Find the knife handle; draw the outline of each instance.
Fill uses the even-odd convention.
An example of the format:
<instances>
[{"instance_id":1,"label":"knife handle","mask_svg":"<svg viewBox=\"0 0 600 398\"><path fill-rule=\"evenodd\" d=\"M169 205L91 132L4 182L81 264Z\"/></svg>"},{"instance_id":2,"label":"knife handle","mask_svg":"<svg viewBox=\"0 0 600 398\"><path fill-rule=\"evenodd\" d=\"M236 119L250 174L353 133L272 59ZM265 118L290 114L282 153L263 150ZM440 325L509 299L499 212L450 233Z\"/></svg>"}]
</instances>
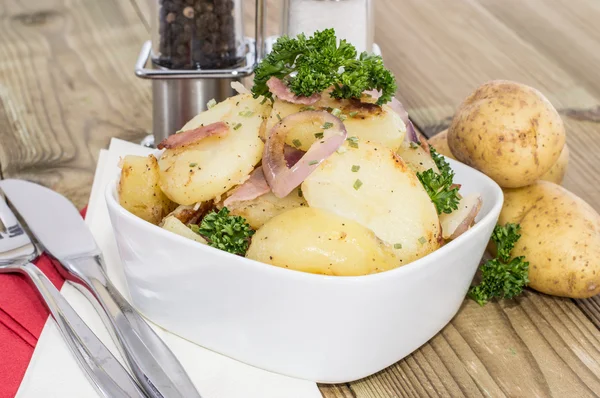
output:
<instances>
[{"instance_id":1,"label":"knife handle","mask_svg":"<svg viewBox=\"0 0 600 398\"><path fill-rule=\"evenodd\" d=\"M27 274L46 304L60 331L73 354L98 392L103 396L109 398L117 397L121 398L146 397L127 371L78 315L47 277L31 262L17 267L20 272Z\"/></svg>"},{"instance_id":2,"label":"knife handle","mask_svg":"<svg viewBox=\"0 0 600 398\"><path fill-rule=\"evenodd\" d=\"M71 269L89 270L85 275L80 275L81 280L96 298L103 311L107 316L109 323L115 334L133 373L149 396L153 398L201 398L189 377L178 360L168 347L141 316L118 291L105 274L103 261L101 255L72 259L62 262Z\"/></svg>"}]
</instances>

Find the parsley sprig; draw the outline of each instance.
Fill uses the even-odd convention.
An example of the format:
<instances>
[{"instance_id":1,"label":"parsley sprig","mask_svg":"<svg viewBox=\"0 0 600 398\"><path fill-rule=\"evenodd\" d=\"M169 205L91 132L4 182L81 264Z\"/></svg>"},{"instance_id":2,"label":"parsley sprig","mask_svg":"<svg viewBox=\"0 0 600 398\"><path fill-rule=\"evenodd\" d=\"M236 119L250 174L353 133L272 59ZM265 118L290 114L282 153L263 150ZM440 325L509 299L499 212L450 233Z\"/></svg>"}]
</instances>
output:
<instances>
[{"instance_id":1,"label":"parsley sprig","mask_svg":"<svg viewBox=\"0 0 600 398\"><path fill-rule=\"evenodd\" d=\"M279 38L273 46L272 50L260 63L255 71L254 84L252 91L255 98L262 96L272 98L266 83L272 75L286 81L291 91L295 94L301 96L308 96L322 92L332 86L334 87L330 95L334 98L360 98L364 91L373 89L380 90L383 94L377 99L377 104L381 105L391 100L397 88L394 76L389 70L384 67L382 57L364 52L358 56L354 46L343 39L338 42L333 29L327 29L322 31L317 31L308 39L303 33L294 38L284 36Z\"/></svg>"},{"instance_id":2,"label":"parsley sprig","mask_svg":"<svg viewBox=\"0 0 600 398\"><path fill-rule=\"evenodd\" d=\"M467 295L482 306L494 298L504 298L511 299L522 293L524 288L529 282L528 276L529 262L525 261L525 256L519 256L511 259L511 252L521 235L519 234L520 228L519 224L508 223L504 226L498 225L495 228L491 238L496 245L498 253L496 258L490 260L481 266L482 279L479 285L472 286Z\"/></svg>"},{"instance_id":3,"label":"parsley sprig","mask_svg":"<svg viewBox=\"0 0 600 398\"><path fill-rule=\"evenodd\" d=\"M433 169L429 169L423 172L418 172L417 176L423 186L430 197L436 208L438 214L446 213L450 213L458 208L459 198L458 188L453 185L453 181L454 173L448 164L441 155L439 155L433 147L430 147L431 156L439 170L437 174Z\"/></svg>"},{"instance_id":4,"label":"parsley sprig","mask_svg":"<svg viewBox=\"0 0 600 398\"><path fill-rule=\"evenodd\" d=\"M250 241L250 237L256 232L252 230L243 217L230 215L229 211L225 206L218 212L212 211L205 216L200 225L190 225L191 230L206 238L210 246L235 254L242 255L246 254Z\"/></svg>"}]
</instances>

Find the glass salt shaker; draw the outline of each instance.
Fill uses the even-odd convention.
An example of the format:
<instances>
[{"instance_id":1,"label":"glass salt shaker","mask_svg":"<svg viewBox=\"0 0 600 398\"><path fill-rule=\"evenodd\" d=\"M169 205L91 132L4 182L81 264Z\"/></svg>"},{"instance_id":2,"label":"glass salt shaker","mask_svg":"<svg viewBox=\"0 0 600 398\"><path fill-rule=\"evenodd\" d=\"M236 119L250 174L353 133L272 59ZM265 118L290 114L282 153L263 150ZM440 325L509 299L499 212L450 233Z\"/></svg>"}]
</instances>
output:
<instances>
[{"instance_id":1,"label":"glass salt shaker","mask_svg":"<svg viewBox=\"0 0 600 398\"><path fill-rule=\"evenodd\" d=\"M311 36L315 31L320 31L327 28L334 28L339 39L345 39L356 47L358 54L364 51L373 52L373 40L374 32L373 17L371 0L284 0L282 23L282 34L293 37L301 33Z\"/></svg>"}]
</instances>

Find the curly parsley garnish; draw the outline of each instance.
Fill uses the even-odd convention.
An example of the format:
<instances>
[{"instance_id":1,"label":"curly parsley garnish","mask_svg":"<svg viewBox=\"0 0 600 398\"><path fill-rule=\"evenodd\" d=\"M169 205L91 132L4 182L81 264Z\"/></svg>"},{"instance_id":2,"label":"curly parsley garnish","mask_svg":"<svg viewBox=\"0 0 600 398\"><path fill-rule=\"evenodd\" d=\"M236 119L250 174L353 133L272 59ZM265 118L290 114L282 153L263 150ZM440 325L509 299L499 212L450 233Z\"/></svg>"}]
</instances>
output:
<instances>
[{"instance_id":1,"label":"curly parsley garnish","mask_svg":"<svg viewBox=\"0 0 600 398\"><path fill-rule=\"evenodd\" d=\"M439 170L437 174L433 169L429 169L423 172L418 172L417 176L423 186L430 197L436 208L438 214L446 213L450 213L458 208L459 198L458 187L453 186L453 181L454 173L448 164L441 155L439 155L433 147L430 147L431 156Z\"/></svg>"},{"instance_id":2,"label":"curly parsley garnish","mask_svg":"<svg viewBox=\"0 0 600 398\"><path fill-rule=\"evenodd\" d=\"M272 50L260 63L255 71L254 84L252 91L255 98L262 96L273 98L266 84L268 79L273 76L286 81L291 91L295 94L301 96L308 96L322 92L331 86L335 87L330 94L332 98L360 98L364 91L376 89L383 93L377 100L378 106L389 102L397 89L395 79L391 72L385 68L381 57L364 52L358 56L355 47L343 39L338 42L333 29L327 29L322 31L318 31L308 38L302 33L295 38L284 36L279 38L273 46Z\"/></svg>"},{"instance_id":3,"label":"curly parsley garnish","mask_svg":"<svg viewBox=\"0 0 600 398\"><path fill-rule=\"evenodd\" d=\"M468 296L482 306L494 298L505 298L510 299L521 294L524 288L529 282L528 276L529 262L525 261L524 255L510 259L511 251L521 235L519 234L520 226L519 224L508 223L504 226L498 225L495 228L491 238L496 244L498 252L497 258L488 261L481 266L482 279L479 285L473 286L469 289Z\"/></svg>"},{"instance_id":4,"label":"curly parsley garnish","mask_svg":"<svg viewBox=\"0 0 600 398\"><path fill-rule=\"evenodd\" d=\"M250 237L256 232L252 230L243 217L230 215L228 209L225 207L218 212L213 211L207 214L203 219L200 225L190 225L191 230L206 238L210 246L226 251L233 254L244 255L248 248L250 241Z\"/></svg>"}]
</instances>

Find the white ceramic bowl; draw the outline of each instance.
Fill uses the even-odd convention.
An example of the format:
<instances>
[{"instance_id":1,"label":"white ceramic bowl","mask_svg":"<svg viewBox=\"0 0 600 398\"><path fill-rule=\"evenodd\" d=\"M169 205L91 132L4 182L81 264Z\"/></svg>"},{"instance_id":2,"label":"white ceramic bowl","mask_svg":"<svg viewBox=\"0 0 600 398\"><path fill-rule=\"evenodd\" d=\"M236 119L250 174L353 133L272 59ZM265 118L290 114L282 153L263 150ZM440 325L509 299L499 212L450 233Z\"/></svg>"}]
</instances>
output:
<instances>
[{"instance_id":1,"label":"white ceramic bowl","mask_svg":"<svg viewBox=\"0 0 600 398\"><path fill-rule=\"evenodd\" d=\"M202 346L251 365L285 375L326 383L346 382L362 378L385 368L401 359L429 340L449 322L459 309L491 235L503 203L502 191L496 183L481 173L460 163L448 160L456 173L456 182L463 184L461 193L480 192L483 199L483 206L475 226L457 239L422 259L393 270L373 275L354 277L336 277L311 274L276 267L237 256L186 239L137 218L118 204L115 180L107 189L106 200L133 303L146 317L167 330Z\"/></svg>"}]
</instances>

